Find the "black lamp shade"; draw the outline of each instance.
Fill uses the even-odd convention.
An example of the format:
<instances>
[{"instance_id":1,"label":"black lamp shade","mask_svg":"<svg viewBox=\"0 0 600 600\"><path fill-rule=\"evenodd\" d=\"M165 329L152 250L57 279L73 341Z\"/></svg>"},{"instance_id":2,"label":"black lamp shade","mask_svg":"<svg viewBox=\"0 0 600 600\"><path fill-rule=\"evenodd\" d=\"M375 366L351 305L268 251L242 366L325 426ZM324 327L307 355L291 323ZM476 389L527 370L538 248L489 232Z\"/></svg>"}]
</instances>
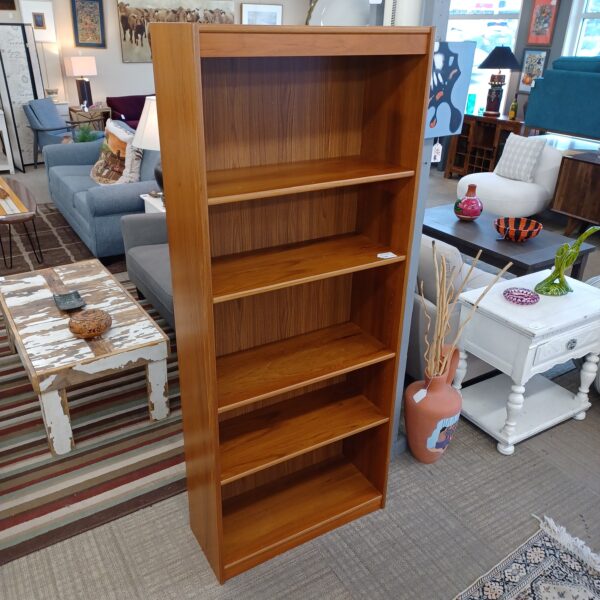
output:
<instances>
[{"instance_id":1,"label":"black lamp shade","mask_svg":"<svg viewBox=\"0 0 600 600\"><path fill-rule=\"evenodd\" d=\"M487 57L479 66L480 69L497 69L518 70L520 69L520 65L514 54L510 48L506 46L496 46Z\"/></svg>"}]
</instances>

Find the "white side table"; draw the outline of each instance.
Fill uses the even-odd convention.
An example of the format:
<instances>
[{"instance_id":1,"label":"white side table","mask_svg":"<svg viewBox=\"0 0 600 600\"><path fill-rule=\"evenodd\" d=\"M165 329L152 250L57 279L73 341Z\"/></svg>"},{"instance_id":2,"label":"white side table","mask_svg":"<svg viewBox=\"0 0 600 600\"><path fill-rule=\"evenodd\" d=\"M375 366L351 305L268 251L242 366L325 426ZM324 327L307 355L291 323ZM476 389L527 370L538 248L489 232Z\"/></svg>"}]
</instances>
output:
<instances>
[{"instance_id":1,"label":"white side table","mask_svg":"<svg viewBox=\"0 0 600 600\"><path fill-rule=\"evenodd\" d=\"M148 194L141 194L140 197L144 202L145 208L146 213L162 213L166 212L165 206L162 197L155 197Z\"/></svg>"},{"instance_id":2,"label":"white side table","mask_svg":"<svg viewBox=\"0 0 600 600\"><path fill-rule=\"evenodd\" d=\"M10 174L14 174L15 172L9 136L5 118L4 111L0 109L0 135L2 139L6 153L7 161L0 163L0 171L8 170Z\"/></svg>"},{"instance_id":3,"label":"white side table","mask_svg":"<svg viewBox=\"0 0 600 600\"><path fill-rule=\"evenodd\" d=\"M464 331L460 345L460 359L453 387L462 391L463 401L462 415L498 441L498 452L507 455L513 454L515 444L570 418L584 419L586 410L590 407L588 391L597 374L600 348L600 290L577 280L567 278L574 292L560 297L541 296L539 303L529 306L519 306L509 303L503 296L503 291L510 287L532 288L551 272L543 271L496 284L482 301ZM581 372L581 383L577 394L571 393L540 374L554 366L578 357L585 357ZM467 351L500 370L503 374L462 389L461 384L466 372ZM464 292L460 297L462 320L467 315L482 290Z\"/></svg>"}]
</instances>

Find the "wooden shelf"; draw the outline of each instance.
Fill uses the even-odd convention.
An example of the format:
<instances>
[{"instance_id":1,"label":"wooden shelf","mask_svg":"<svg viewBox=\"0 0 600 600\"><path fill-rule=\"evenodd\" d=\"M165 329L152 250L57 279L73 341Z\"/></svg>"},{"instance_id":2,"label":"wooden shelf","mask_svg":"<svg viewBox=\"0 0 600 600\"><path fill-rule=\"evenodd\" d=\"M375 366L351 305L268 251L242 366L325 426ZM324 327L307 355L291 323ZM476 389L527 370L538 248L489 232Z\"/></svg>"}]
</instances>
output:
<instances>
[{"instance_id":1,"label":"wooden shelf","mask_svg":"<svg viewBox=\"0 0 600 600\"><path fill-rule=\"evenodd\" d=\"M298 473L224 502L223 518L225 578L230 577L317 535L379 508L383 497L354 465L342 458Z\"/></svg>"},{"instance_id":2,"label":"wooden shelf","mask_svg":"<svg viewBox=\"0 0 600 600\"><path fill-rule=\"evenodd\" d=\"M221 483L226 484L258 471L280 463L323 446L385 423L389 420L364 395L358 394L344 385L338 385L307 394L225 421L221 426L220 435L221 467Z\"/></svg>"},{"instance_id":3,"label":"wooden shelf","mask_svg":"<svg viewBox=\"0 0 600 600\"><path fill-rule=\"evenodd\" d=\"M359 156L343 157L231 169L207 171L208 204L212 205L258 199L355 185L409 177L414 176L414 170L408 170L389 163L365 159Z\"/></svg>"},{"instance_id":4,"label":"wooden shelf","mask_svg":"<svg viewBox=\"0 0 600 600\"><path fill-rule=\"evenodd\" d=\"M348 322L217 358L218 411L222 412L314 383L393 358L395 354L380 342L360 329L356 324Z\"/></svg>"},{"instance_id":5,"label":"wooden shelf","mask_svg":"<svg viewBox=\"0 0 600 600\"><path fill-rule=\"evenodd\" d=\"M217 303L313 281L404 261L405 255L395 255L390 258L379 258L378 254L392 252L389 248L373 242L364 235L351 234L320 240L217 258L212 261L213 300Z\"/></svg>"}]
</instances>

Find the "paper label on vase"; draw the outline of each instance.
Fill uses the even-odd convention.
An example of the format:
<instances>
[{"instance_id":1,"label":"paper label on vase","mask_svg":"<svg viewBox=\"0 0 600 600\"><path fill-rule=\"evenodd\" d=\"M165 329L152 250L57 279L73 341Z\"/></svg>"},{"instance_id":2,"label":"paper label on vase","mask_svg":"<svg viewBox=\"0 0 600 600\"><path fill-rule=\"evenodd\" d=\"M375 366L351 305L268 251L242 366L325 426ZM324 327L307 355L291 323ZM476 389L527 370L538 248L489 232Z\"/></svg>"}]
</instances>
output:
<instances>
[{"instance_id":1,"label":"paper label on vase","mask_svg":"<svg viewBox=\"0 0 600 600\"><path fill-rule=\"evenodd\" d=\"M413 399L415 403L419 403L421 401L426 397L427 393L427 389L423 388L417 392L413 395Z\"/></svg>"},{"instance_id":2,"label":"paper label on vase","mask_svg":"<svg viewBox=\"0 0 600 600\"><path fill-rule=\"evenodd\" d=\"M383 259L387 259L396 258L397 256L395 253L391 252L385 252L381 253L378 253L377 256L378 258Z\"/></svg>"}]
</instances>

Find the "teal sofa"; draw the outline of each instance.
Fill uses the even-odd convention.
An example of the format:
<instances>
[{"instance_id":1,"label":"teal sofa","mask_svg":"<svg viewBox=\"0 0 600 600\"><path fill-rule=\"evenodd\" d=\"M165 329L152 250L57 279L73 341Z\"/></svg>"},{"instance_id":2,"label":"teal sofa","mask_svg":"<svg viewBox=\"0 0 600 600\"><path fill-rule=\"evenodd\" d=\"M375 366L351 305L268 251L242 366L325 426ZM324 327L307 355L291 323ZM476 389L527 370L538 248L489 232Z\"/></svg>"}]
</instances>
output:
<instances>
[{"instance_id":1,"label":"teal sofa","mask_svg":"<svg viewBox=\"0 0 600 600\"><path fill-rule=\"evenodd\" d=\"M146 150L143 155L140 182L123 184L99 185L91 179L90 173L99 156L102 140L73 144L45 145L43 152L46 167L51 198L64 217L77 234L96 257L106 257L125 254L120 221L124 215L144 212L144 204L140 196L158 188L154 175L154 169L160 158L160 153Z\"/></svg>"},{"instance_id":2,"label":"teal sofa","mask_svg":"<svg viewBox=\"0 0 600 600\"><path fill-rule=\"evenodd\" d=\"M545 71L543 77L536 81L529 98L525 121L526 127L544 130L579 137L600 139L600 57L561 57L553 62L553 68Z\"/></svg>"}]
</instances>

